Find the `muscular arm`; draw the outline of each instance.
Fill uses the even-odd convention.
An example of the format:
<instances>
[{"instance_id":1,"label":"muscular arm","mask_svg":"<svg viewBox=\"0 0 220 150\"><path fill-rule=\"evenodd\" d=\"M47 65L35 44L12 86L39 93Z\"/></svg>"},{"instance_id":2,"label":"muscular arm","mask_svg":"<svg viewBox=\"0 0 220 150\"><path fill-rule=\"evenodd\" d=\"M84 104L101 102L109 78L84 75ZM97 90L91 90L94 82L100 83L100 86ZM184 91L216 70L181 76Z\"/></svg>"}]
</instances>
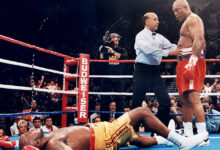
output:
<instances>
[{"instance_id":1,"label":"muscular arm","mask_svg":"<svg viewBox=\"0 0 220 150\"><path fill-rule=\"evenodd\" d=\"M51 140L47 143L46 150L72 150L72 148L67 145L66 146L66 142L65 144L64 141L60 139L53 139Z\"/></svg>"},{"instance_id":2,"label":"muscular arm","mask_svg":"<svg viewBox=\"0 0 220 150\"><path fill-rule=\"evenodd\" d=\"M193 51L192 54L198 56L200 56L201 52L205 47L206 45L204 35L204 28L202 20L197 16L193 15L189 20L188 25L189 30L192 40L193 38L193 43L192 47Z\"/></svg>"}]
</instances>

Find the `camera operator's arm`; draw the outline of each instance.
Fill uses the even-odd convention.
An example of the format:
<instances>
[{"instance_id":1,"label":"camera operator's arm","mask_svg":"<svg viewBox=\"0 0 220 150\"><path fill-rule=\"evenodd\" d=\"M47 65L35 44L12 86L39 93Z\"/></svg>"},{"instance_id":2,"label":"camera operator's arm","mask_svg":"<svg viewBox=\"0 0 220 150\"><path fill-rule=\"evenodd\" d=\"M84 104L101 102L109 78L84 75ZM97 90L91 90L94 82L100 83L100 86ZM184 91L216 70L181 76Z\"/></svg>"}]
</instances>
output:
<instances>
[{"instance_id":1,"label":"camera operator's arm","mask_svg":"<svg viewBox=\"0 0 220 150\"><path fill-rule=\"evenodd\" d=\"M115 51L110 47L105 46L108 48L108 53L111 53L116 56L117 59L120 59L121 55L121 54Z\"/></svg>"},{"instance_id":2,"label":"camera operator's arm","mask_svg":"<svg viewBox=\"0 0 220 150\"><path fill-rule=\"evenodd\" d=\"M102 44L99 48L100 55L100 59L104 59L104 55L105 54L101 53L101 48L102 50L103 46Z\"/></svg>"},{"instance_id":3,"label":"camera operator's arm","mask_svg":"<svg viewBox=\"0 0 220 150\"><path fill-rule=\"evenodd\" d=\"M120 49L120 52L116 52L115 50L110 47L105 46L108 48L108 53L111 53L115 55L117 59L124 59L128 58L128 56L127 51L123 48L117 48Z\"/></svg>"},{"instance_id":4,"label":"camera operator's arm","mask_svg":"<svg viewBox=\"0 0 220 150\"><path fill-rule=\"evenodd\" d=\"M125 48L121 48L121 57L119 58L124 59L128 59L128 54L126 49Z\"/></svg>"}]
</instances>

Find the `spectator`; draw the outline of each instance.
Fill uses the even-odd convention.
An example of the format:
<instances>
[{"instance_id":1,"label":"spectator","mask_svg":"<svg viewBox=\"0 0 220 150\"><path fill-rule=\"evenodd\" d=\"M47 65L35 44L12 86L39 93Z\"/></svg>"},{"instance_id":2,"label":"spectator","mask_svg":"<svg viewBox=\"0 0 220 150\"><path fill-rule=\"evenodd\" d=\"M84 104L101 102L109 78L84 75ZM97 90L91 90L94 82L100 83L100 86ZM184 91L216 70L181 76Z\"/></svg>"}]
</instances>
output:
<instances>
[{"instance_id":1,"label":"spectator","mask_svg":"<svg viewBox=\"0 0 220 150\"><path fill-rule=\"evenodd\" d=\"M129 112L131 110L129 105L125 105L124 108L124 112Z\"/></svg>"},{"instance_id":2,"label":"spectator","mask_svg":"<svg viewBox=\"0 0 220 150\"><path fill-rule=\"evenodd\" d=\"M51 117L46 117L45 120L45 125L43 126L42 127L43 132L51 132L58 129L54 124L53 126L53 121Z\"/></svg>"},{"instance_id":3,"label":"spectator","mask_svg":"<svg viewBox=\"0 0 220 150\"><path fill-rule=\"evenodd\" d=\"M220 96L218 94L216 102L216 108L219 112L220 110ZM220 93L220 91L217 91L217 93Z\"/></svg>"},{"instance_id":4,"label":"spectator","mask_svg":"<svg viewBox=\"0 0 220 150\"><path fill-rule=\"evenodd\" d=\"M101 122L101 118L98 114L98 116L94 118L94 123L96 123Z\"/></svg>"},{"instance_id":5,"label":"spectator","mask_svg":"<svg viewBox=\"0 0 220 150\"><path fill-rule=\"evenodd\" d=\"M28 122L25 120L21 119L18 123L19 136L20 135L21 135L27 132L28 128Z\"/></svg>"},{"instance_id":6,"label":"spectator","mask_svg":"<svg viewBox=\"0 0 220 150\"><path fill-rule=\"evenodd\" d=\"M128 58L127 51L126 49L120 46L119 47L119 42L121 38L121 37L119 34L115 33L111 33L109 36L110 39L109 44L106 44L106 42L102 45L101 45L99 49L100 55L100 59L105 59L114 61L117 60L126 59ZM111 78L103 78L101 82L101 91L104 92L122 92L123 90L123 79ZM124 64L116 62L110 62L108 63L101 64L104 65L99 68L101 70L102 74L107 75L120 75L124 74L125 69ZM110 96L102 96L101 99L102 99L101 104L101 108L106 111L108 109L107 107L112 99L112 97ZM118 111L122 111L123 107L122 98L122 96L116 96L116 98L115 98L118 105Z\"/></svg>"},{"instance_id":7,"label":"spectator","mask_svg":"<svg viewBox=\"0 0 220 150\"><path fill-rule=\"evenodd\" d=\"M206 116L206 127L208 132L219 132L220 130L220 121L219 116ZM201 101L203 102L202 103L204 110L205 113L208 114L220 115L220 112L216 110L211 108L211 106L213 103L211 99L205 99Z\"/></svg>"},{"instance_id":8,"label":"spectator","mask_svg":"<svg viewBox=\"0 0 220 150\"><path fill-rule=\"evenodd\" d=\"M4 129L0 127L0 141L4 135Z\"/></svg>"},{"instance_id":9,"label":"spectator","mask_svg":"<svg viewBox=\"0 0 220 150\"><path fill-rule=\"evenodd\" d=\"M215 79L215 81L210 87L210 83L208 81L204 86L204 90L203 88L204 92L202 92L207 94L204 96L208 96L208 93L212 93L213 89L214 89L218 82L218 79Z\"/></svg>"},{"instance_id":10,"label":"spectator","mask_svg":"<svg viewBox=\"0 0 220 150\"><path fill-rule=\"evenodd\" d=\"M11 136L18 136L19 134L18 126L18 122L22 119L22 116L19 116L15 118L15 122L13 124L10 128L10 130Z\"/></svg>"},{"instance_id":11,"label":"spectator","mask_svg":"<svg viewBox=\"0 0 220 150\"><path fill-rule=\"evenodd\" d=\"M91 114L90 117L90 122L93 123L92 121L95 120L95 119L98 115L100 118L100 114L95 112L96 113ZM95 107L95 111L100 111L101 105L100 104L96 104Z\"/></svg>"},{"instance_id":12,"label":"spectator","mask_svg":"<svg viewBox=\"0 0 220 150\"><path fill-rule=\"evenodd\" d=\"M45 78L43 74L41 77L41 80L38 80L37 85L35 85L35 87L40 88L42 87L44 80L44 79Z\"/></svg>"},{"instance_id":13,"label":"spectator","mask_svg":"<svg viewBox=\"0 0 220 150\"><path fill-rule=\"evenodd\" d=\"M170 96L171 107L170 108L170 112L174 114L178 114L182 113L181 110L181 109L182 108L178 107L178 103L177 102L176 97L172 96ZM172 116L171 119L175 119L174 120L176 123L177 127L175 128L181 129L179 128L183 128L183 122L182 117L177 115L178 116Z\"/></svg>"},{"instance_id":14,"label":"spectator","mask_svg":"<svg viewBox=\"0 0 220 150\"><path fill-rule=\"evenodd\" d=\"M159 104L157 99L154 99L153 102L153 107L152 105L151 110L153 113L157 113L158 111Z\"/></svg>"},{"instance_id":15,"label":"spectator","mask_svg":"<svg viewBox=\"0 0 220 150\"><path fill-rule=\"evenodd\" d=\"M29 103L26 97L25 96L25 95L22 91L20 99L21 101L23 111L24 109L28 109L29 107Z\"/></svg>"},{"instance_id":16,"label":"spectator","mask_svg":"<svg viewBox=\"0 0 220 150\"><path fill-rule=\"evenodd\" d=\"M45 88L52 90L57 90L57 86L55 85L54 81L51 81L47 87ZM53 93L52 92L52 94L53 94Z\"/></svg>"},{"instance_id":17,"label":"spectator","mask_svg":"<svg viewBox=\"0 0 220 150\"><path fill-rule=\"evenodd\" d=\"M103 114L103 116L104 116L102 120L111 122L112 121L116 119L120 116L119 114L111 113L109 114ZM117 106L116 107L116 103L117 102L114 101L110 102L109 107L109 111L112 112L116 112Z\"/></svg>"},{"instance_id":18,"label":"spectator","mask_svg":"<svg viewBox=\"0 0 220 150\"><path fill-rule=\"evenodd\" d=\"M220 83L218 81L215 87L215 90L218 91L220 91ZM220 75L220 72L217 74ZM218 79L217 78L217 80L218 80Z\"/></svg>"},{"instance_id":19,"label":"spectator","mask_svg":"<svg viewBox=\"0 0 220 150\"><path fill-rule=\"evenodd\" d=\"M41 118L36 116L33 120L33 124L34 128L41 128L42 127L42 123Z\"/></svg>"},{"instance_id":20,"label":"spectator","mask_svg":"<svg viewBox=\"0 0 220 150\"><path fill-rule=\"evenodd\" d=\"M30 106L30 108L22 111L24 112L22 113L33 112L39 112L38 105L36 100L32 100ZM42 115L27 115L23 116L23 119L27 120L29 123L29 128L32 128L33 126L32 122L33 122L34 117L37 116L42 118Z\"/></svg>"}]
</instances>

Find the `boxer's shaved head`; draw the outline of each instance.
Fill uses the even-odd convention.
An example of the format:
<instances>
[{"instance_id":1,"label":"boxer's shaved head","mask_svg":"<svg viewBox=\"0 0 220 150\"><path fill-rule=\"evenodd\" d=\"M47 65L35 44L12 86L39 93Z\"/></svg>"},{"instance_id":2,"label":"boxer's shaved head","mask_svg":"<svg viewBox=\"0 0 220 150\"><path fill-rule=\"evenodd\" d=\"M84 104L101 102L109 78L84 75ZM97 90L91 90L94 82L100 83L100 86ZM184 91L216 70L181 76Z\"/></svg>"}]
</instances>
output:
<instances>
[{"instance_id":1,"label":"boxer's shaved head","mask_svg":"<svg viewBox=\"0 0 220 150\"><path fill-rule=\"evenodd\" d=\"M184 21L187 17L187 16L191 14L191 10L189 4L186 0L176 0L175 2L174 0L173 6L173 10L174 14L176 17L180 22Z\"/></svg>"},{"instance_id":2,"label":"boxer's shaved head","mask_svg":"<svg viewBox=\"0 0 220 150\"><path fill-rule=\"evenodd\" d=\"M187 0L175 0L173 4L173 6L179 7L183 8L190 9L189 2L188 4Z\"/></svg>"}]
</instances>

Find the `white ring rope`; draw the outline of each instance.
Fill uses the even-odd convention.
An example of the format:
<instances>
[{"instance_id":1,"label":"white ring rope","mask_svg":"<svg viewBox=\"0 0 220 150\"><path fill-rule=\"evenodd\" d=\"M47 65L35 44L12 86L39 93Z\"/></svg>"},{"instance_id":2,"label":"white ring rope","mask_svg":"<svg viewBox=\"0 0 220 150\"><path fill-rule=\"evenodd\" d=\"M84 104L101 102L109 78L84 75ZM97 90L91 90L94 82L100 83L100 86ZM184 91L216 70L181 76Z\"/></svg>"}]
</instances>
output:
<instances>
[{"instance_id":1,"label":"white ring rope","mask_svg":"<svg viewBox=\"0 0 220 150\"><path fill-rule=\"evenodd\" d=\"M20 86L10 85L0 84L0 88L7 89L19 90L32 91L32 90L40 92L54 93L65 94L78 94L78 92L74 91L70 91L56 90L45 89L39 88L30 87Z\"/></svg>"},{"instance_id":2,"label":"white ring rope","mask_svg":"<svg viewBox=\"0 0 220 150\"><path fill-rule=\"evenodd\" d=\"M63 75L74 76L78 76L73 74L67 73L66 73L59 71L51 69L49 69L41 67L34 65L34 66L27 64L14 61L4 59L0 58L0 62L3 63L12 65L19 66L27 68L31 68L32 70L32 68L37 70L50 72L53 73Z\"/></svg>"},{"instance_id":3,"label":"white ring rope","mask_svg":"<svg viewBox=\"0 0 220 150\"><path fill-rule=\"evenodd\" d=\"M18 86L10 85L0 84L0 88L6 89L21 90L31 91L32 90L40 92L56 93L65 94L78 94L78 92L74 91L55 90L44 89L40 88L35 88L22 86ZM119 95L132 96L133 94L134 93L124 92L89 92L90 95ZM205 94L205 95L214 96L220 96L220 93L204 93L200 93L200 95L204 95ZM169 95L178 96L179 96L179 93L168 93ZM152 96L156 94L153 93L146 93L147 96Z\"/></svg>"},{"instance_id":4,"label":"white ring rope","mask_svg":"<svg viewBox=\"0 0 220 150\"><path fill-rule=\"evenodd\" d=\"M91 75L88 77L93 78L133 78L133 75ZM176 75L161 75L162 78L176 78ZM207 75L204 77L209 78L220 78L220 75Z\"/></svg>"},{"instance_id":5,"label":"white ring rope","mask_svg":"<svg viewBox=\"0 0 220 150\"><path fill-rule=\"evenodd\" d=\"M41 67L34 65L34 66L27 64L14 61L4 59L0 58L0 62L2 63L18 66L34 69L42 71L45 71L53 73L62 75L66 75L76 77L77 77L79 76L74 74L68 73L67 73L51 69ZM133 78L133 75L89 75L90 78ZM176 78L176 75L161 75L162 78ZM207 75L204 77L209 78L220 78L220 75Z\"/></svg>"}]
</instances>

